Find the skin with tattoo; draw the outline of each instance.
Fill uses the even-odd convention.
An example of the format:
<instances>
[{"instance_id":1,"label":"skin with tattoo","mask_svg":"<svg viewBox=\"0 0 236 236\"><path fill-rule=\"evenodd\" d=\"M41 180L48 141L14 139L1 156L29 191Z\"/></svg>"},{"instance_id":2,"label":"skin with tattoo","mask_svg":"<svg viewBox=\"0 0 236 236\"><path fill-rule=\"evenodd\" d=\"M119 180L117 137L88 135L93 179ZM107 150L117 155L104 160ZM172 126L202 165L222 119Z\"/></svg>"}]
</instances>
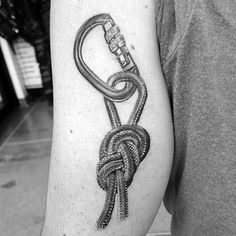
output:
<instances>
[{"instance_id":1,"label":"skin with tattoo","mask_svg":"<svg viewBox=\"0 0 236 236\"><path fill-rule=\"evenodd\" d=\"M101 14L95 16L84 23L78 32L75 43L74 52L74 56L77 67L81 73L89 83L103 95L108 115L111 123L112 129L105 137L100 148L99 157L100 160L97 166L97 180L100 187L106 191L106 198L104 208L97 222L97 228L105 228L110 221L115 203L115 197L118 193L120 210L120 219L123 220L128 216L128 194L127 189L131 183L134 175L139 165L145 157L149 149L150 141L149 135L145 129L137 125L143 110L147 97L147 91L146 86L143 80L139 75L139 71L128 50L123 36L110 15L106 14ZM83 60L82 51L83 41L90 30L99 25L102 26L105 33L105 38L110 50L116 57L121 66L124 71L116 73L109 77L106 84L90 70ZM122 125L114 102L123 102L129 99L133 94L137 90L139 94L135 106L126 125ZM125 88L118 90L114 89L116 85L125 81Z\"/></svg>"},{"instance_id":2,"label":"skin with tattoo","mask_svg":"<svg viewBox=\"0 0 236 236\"><path fill-rule=\"evenodd\" d=\"M84 0L58 0L52 0L51 19L51 39L54 91L54 120L52 150L49 177L47 201L44 226L42 232L42 236L55 236L60 235L75 236L80 235L84 236L111 235L143 236L147 233L154 219L163 197L168 180L172 162L173 148L173 138L170 108L165 83L161 72L155 28L155 1L150 0L138 1L93 0L89 2Z\"/></svg>"}]
</instances>

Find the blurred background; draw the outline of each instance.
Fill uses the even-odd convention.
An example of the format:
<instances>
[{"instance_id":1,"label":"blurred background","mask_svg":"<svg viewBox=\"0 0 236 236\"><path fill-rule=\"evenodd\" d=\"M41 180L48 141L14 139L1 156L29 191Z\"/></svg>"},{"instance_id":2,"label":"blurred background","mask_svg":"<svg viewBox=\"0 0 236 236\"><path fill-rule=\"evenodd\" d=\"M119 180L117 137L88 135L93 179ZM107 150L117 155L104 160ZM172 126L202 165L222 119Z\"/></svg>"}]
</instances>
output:
<instances>
[{"instance_id":1,"label":"blurred background","mask_svg":"<svg viewBox=\"0 0 236 236\"><path fill-rule=\"evenodd\" d=\"M1 217L0 226L0 235L9 236L39 236L43 224L47 185L48 172L51 144L53 117L53 93L50 55L49 24L50 0L0 0L0 213ZM148 235L169 235L170 221L170 216L162 206Z\"/></svg>"}]
</instances>

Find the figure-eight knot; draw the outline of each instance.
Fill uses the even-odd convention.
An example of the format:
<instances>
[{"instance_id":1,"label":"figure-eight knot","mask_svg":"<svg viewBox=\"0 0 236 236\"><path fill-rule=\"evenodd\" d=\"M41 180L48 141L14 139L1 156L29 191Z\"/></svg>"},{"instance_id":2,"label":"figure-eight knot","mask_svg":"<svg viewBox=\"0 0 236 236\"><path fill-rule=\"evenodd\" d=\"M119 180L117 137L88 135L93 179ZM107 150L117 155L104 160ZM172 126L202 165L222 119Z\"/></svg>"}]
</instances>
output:
<instances>
[{"instance_id":1,"label":"figure-eight knot","mask_svg":"<svg viewBox=\"0 0 236 236\"><path fill-rule=\"evenodd\" d=\"M139 165L145 157L149 149L150 141L149 135L145 129L137 125L141 113L146 100L146 87L141 77L133 73L127 72L120 72L111 76L108 80L108 84L114 88L119 82L128 82L133 84L138 91L139 95L127 125L121 125L120 119L115 106L114 102L109 99L105 98L105 103L113 129L106 135L100 147L99 160L97 167L97 180L99 185L106 193L106 198L103 210L97 222L97 228L105 228L110 221L115 203L116 194L118 194L119 202L119 212L121 221L128 216L128 194L127 189L131 183L134 175Z\"/></svg>"},{"instance_id":2,"label":"figure-eight knot","mask_svg":"<svg viewBox=\"0 0 236 236\"><path fill-rule=\"evenodd\" d=\"M99 158L99 162L97 166L97 180L101 188L106 191L106 198L104 208L97 222L98 228L105 228L109 222L111 217L115 202L115 197L117 193L119 194L120 204L119 208L120 210L120 219L125 219L128 215L128 198L127 189L131 183L135 172L147 153L149 148L149 136L146 130L139 126L123 125L112 130L106 135L104 139L100 148Z\"/></svg>"}]
</instances>

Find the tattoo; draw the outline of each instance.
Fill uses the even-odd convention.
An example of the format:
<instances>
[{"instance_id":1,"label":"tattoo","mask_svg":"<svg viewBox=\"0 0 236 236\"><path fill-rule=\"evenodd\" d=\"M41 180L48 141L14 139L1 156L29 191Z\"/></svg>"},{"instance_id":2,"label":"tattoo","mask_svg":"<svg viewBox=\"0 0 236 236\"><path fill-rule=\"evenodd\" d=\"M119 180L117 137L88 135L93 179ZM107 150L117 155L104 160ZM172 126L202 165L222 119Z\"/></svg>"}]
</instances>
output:
<instances>
[{"instance_id":1,"label":"tattoo","mask_svg":"<svg viewBox=\"0 0 236 236\"><path fill-rule=\"evenodd\" d=\"M120 219L123 220L128 216L128 194L127 189L132 182L134 174L138 167L145 157L149 149L150 143L149 133L143 128L137 125L143 110L147 97L147 91L146 86L133 59L128 50L123 36L120 32L119 28L109 14L101 14L93 17L86 21L79 30L75 39L74 52L74 57L77 68L86 80L97 90L103 95L105 104L112 128L107 134L103 140L100 148L99 157L99 161L97 165L97 181L99 185L106 193L106 197L103 210L97 221L97 228L105 228L110 221L115 203L115 198L117 193L119 200L119 207ZM114 74L109 77L106 83L99 78L85 63L82 56L82 49L83 43L88 33L97 26L102 26L105 33L105 38L110 50L116 57L123 71ZM116 107L115 102L123 102L127 100L133 95L136 90L139 94L133 110L126 125L122 125ZM123 82L125 85L123 89L116 89L116 85Z\"/></svg>"}]
</instances>

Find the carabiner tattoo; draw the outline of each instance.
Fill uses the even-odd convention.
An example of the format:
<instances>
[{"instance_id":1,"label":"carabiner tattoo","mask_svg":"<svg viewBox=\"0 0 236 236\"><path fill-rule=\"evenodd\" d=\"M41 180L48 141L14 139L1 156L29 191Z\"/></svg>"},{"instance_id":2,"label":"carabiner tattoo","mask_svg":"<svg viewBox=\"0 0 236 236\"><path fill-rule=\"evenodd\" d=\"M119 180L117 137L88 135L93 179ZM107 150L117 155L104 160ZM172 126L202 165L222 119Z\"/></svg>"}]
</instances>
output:
<instances>
[{"instance_id":1,"label":"carabiner tattoo","mask_svg":"<svg viewBox=\"0 0 236 236\"><path fill-rule=\"evenodd\" d=\"M84 23L78 32L75 40L74 51L74 57L76 65L81 74L88 80L88 82L104 95L104 96L113 100L122 102L130 97L135 91L135 87L131 84L127 84L124 89L118 90L113 88L109 86L96 75L86 64L83 59L82 53L82 49L83 43L86 37L91 30L98 26L102 26L105 33L105 39L109 46L110 51L115 54L122 68L126 71L131 71L139 75L139 71L132 58L125 44L124 37L120 34L120 30L115 24L112 18L107 14L101 14L93 17Z\"/></svg>"}]
</instances>

